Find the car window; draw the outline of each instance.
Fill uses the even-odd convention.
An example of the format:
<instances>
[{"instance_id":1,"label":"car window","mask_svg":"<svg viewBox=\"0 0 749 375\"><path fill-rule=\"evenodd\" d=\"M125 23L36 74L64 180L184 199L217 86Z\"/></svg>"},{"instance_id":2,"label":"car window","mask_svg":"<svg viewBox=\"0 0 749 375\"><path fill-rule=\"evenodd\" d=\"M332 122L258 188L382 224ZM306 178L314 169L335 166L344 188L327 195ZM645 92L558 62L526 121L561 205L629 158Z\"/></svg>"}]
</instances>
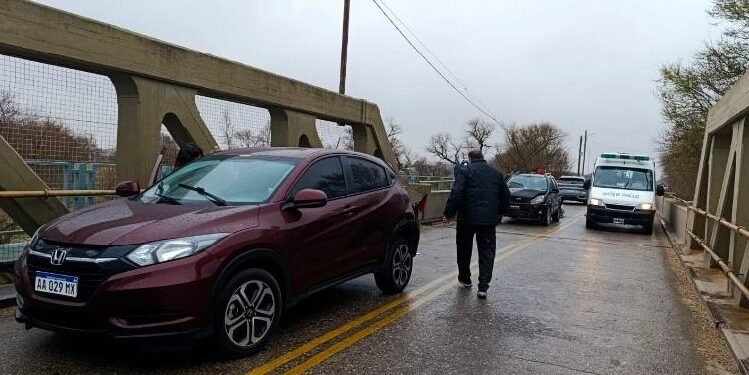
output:
<instances>
[{"instance_id":1,"label":"car window","mask_svg":"<svg viewBox=\"0 0 749 375\"><path fill-rule=\"evenodd\" d=\"M529 189L543 191L547 190L547 180L544 176L538 175L514 175L508 182L508 188Z\"/></svg>"},{"instance_id":2,"label":"car window","mask_svg":"<svg viewBox=\"0 0 749 375\"><path fill-rule=\"evenodd\" d=\"M292 191L292 196L302 189L316 189L325 192L329 199L341 197L346 195L346 184L342 165L339 157L330 157L316 162L308 169L297 183Z\"/></svg>"},{"instance_id":3,"label":"car window","mask_svg":"<svg viewBox=\"0 0 749 375\"><path fill-rule=\"evenodd\" d=\"M369 191L385 187L389 185L389 181L384 167L366 160L358 158L349 158L349 163L351 171L353 184L352 191L355 193Z\"/></svg>"}]
</instances>

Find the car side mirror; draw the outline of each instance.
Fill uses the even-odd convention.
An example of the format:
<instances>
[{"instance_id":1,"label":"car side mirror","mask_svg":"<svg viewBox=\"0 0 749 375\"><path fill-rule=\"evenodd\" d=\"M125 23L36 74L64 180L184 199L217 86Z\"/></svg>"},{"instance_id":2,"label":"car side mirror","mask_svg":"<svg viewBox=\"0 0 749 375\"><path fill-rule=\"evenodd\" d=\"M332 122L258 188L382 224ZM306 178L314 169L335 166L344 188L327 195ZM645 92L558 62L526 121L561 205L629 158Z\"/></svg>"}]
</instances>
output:
<instances>
[{"instance_id":1,"label":"car side mirror","mask_svg":"<svg viewBox=\"0 0 749 375\"><path fill-rule=\"evenodd\" d=\"M561 191L557 188L554 188L550 191L553 193L558 193Z\"/></svg>"},{"instance_id":2,"label":"car side mirror","mask_svg":"<svg viewBox=\"0 0 749 375\"><path fill-rule=\"evenodd\" d=\"M660 184L656 186L656 194L657 196L661 196L665 195L665 189L664 185Z\"/></svg>"},{"instance_id":3,"label":"car side mirror","mask_svg":"<svg viewBox=\"0 0 749 375\"><path fill-rule=\"evenodd\" d=\"M295 194L292 200L283 205L282 210L309 208L316 208L325 206L327 203L327 196L325 192L315 189L303 189Z\"/></svg>"},{"instance_id":4,"label":"car side mirror","mask_svg":"<svg viewBox=\"0 0 749 375\"><path fill-rule=\"evenodd\" d=\"M140 193L140 188L138 182L134 181L124 181L117 184L115 190L116 195L123 197L128 197L136 195Z\"/></svg>"}]
</instances>

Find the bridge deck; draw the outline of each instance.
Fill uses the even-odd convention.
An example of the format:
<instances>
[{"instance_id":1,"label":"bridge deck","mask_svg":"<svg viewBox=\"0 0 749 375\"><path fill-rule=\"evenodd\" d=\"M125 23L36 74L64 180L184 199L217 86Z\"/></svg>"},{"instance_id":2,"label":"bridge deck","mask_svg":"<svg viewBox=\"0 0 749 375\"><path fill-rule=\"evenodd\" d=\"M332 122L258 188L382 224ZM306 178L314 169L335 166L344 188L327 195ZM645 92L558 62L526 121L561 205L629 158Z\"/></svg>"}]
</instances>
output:
<instances>
[{"instance_id":1,"label":"bridge deck","mask_svg":"<svg viewBox=\"0 0 749 375\"><path fill-rule=\"evenodd\" d=\"M269 348L256 356L239 360L221 360L201 347L149 343L141 345L70 337L37 330L26 332L8 316L0 320L1 373L181 373L207 373L242 374L264 364L276 372L297 369L321 374L344 373L373 374L398 373L473 373L478 374L515 373L568 374L581 373L678 373L682 374L729 373L737 371L730 354L709 321L689 282L661 232L651 236L620 231L586 231L580 206L567 206L567 217L550 228L510 222L498 227L498 256L489 300L477 301L474 290L457 288L454 276L454 229L445 226L425 229L413 279L403 304L390 303L400 296L383 296L377 291L371 276L363 277L312 297L288 313ZM317 346L314 340L329 332L342 334ZM278 356L291 352L301 354L282 366ZM351 320L362 324L346 332L338 327ZM362 316L381 307L382 315L373 314L371 321Z\"/></svg>"}]
</instances>

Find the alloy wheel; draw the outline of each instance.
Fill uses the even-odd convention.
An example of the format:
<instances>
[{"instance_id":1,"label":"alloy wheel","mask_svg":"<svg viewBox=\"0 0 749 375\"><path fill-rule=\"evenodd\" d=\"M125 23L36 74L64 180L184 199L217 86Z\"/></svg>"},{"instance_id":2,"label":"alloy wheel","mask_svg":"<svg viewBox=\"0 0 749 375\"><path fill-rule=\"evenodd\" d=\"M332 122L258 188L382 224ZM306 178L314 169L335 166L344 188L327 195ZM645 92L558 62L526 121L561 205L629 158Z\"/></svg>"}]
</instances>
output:
<instances>
[{"instance_id":1,"label":"alloy wheel","mask_svg":"<svg viewBox=\"0 0 749 375\"><path fill-rule=\"evenodd\" d=\"M224 328L228 338L235 345L242 347L250 346L259 342L266 336L272 327L276 306L275 297L269 285L262 281L252 280L244 283L233 292L226 305L224 321Z\"/></svg>"},{"instance_id":2,"label":"alloy wheel","mask_svg":"<svg viewBox=\"0 0 749 375\"><path fill-rule=\"evenodd\" d=\"M413 260L407 244L401 243L396 248L393 255L392 272L394 281L399 287L403 286L407 283L410 276Z\"/></svg>"}]
</instances>

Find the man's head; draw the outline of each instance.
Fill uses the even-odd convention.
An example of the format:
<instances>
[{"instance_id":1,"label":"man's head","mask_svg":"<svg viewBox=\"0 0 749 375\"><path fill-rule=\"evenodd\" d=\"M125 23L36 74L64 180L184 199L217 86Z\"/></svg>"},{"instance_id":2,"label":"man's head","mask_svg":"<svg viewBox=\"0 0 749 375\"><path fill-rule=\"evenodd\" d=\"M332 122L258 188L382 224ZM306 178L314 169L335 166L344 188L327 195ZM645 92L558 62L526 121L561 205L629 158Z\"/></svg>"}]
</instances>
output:
<instances>
[{"instance_id":1,"label":"man's head","mask_svg":"<svg viewBox=\"0 0 749 375\"><path fill-rule=\"evenodd\" d=\"M474 162L480 160L484 160L483 152L479 149L473 149L468 152L468 157L470 162Z\"/></svg>"},{"instance_id":2,"label":"man's head","mask_svg":"<svg viewBox=\"0 0 749 375\"><path fill-rule=\"evenodd\" d=\"M178 169L194 160L199 158L203 156L203 152L201 148L196 145L192 143L188 143L181 146L176 158L174 165L174 169Z\"/></svg>"}]
</instances>

